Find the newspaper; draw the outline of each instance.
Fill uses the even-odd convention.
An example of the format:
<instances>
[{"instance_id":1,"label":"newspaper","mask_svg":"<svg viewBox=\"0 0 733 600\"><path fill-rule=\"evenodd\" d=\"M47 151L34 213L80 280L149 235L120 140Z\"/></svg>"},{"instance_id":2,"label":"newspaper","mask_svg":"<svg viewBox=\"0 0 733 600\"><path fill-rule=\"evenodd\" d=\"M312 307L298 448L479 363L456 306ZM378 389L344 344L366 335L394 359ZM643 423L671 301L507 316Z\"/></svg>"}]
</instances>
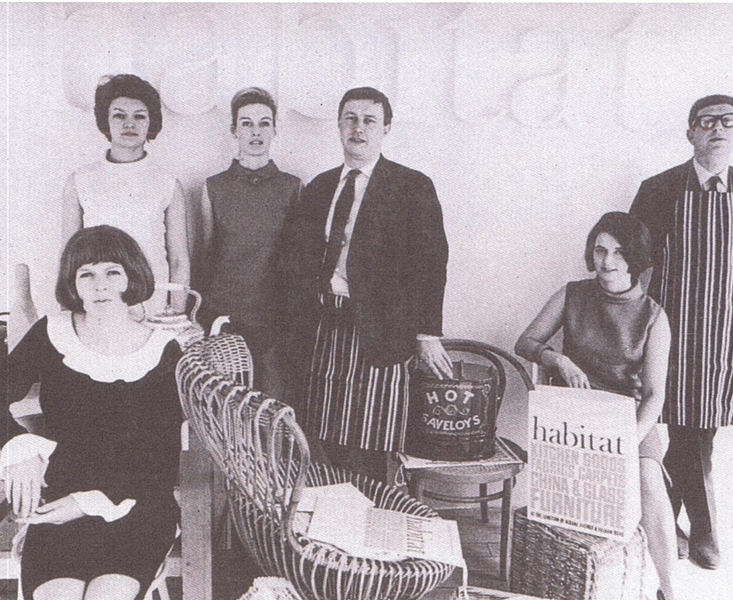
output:
<instances>
[{"instance_id":1,"label":"newspaper","mask_svg":"<svg viewBox=\"0 0 733 600\"><path fill-rule=\"evenodd\" d=\"M408 557L429 559L459 567L465 570L465 561L462 554L460 539L456 522L439 518L426 518L390 510L380 509L366 503L357 495L332 486L321 488L310 488L317 490L315 504L307 533L308 537L337 547L355 556L385 560L400 560Z\"/></svg>"},{"instance_id":2,"label":"newspaper","mask_svg":"<svg viewBox=\"0 0 733 600\"><path fill-rule=\"evenodd\" d=\"M373 507L374 503L371 500L352 484L348 483L333 484L324 486L307 487L303 488L300 500L297 509L298 512L313 512L319 497L326 496L335 500L339 500L349 506L356 506Z\"/></svg>"},{"instance_id":3,"label":"newspaper","mask_svg":"<svg viewBox=\"0 0 733 600\"><path fill-rule=\"evenodd\" d=\"M456 590L450 600L543 600L537 597L521 594L517 594L505 591L480 588L472 586L468 586L464 590L460 589Z\"/></svg>"}]
</instances>

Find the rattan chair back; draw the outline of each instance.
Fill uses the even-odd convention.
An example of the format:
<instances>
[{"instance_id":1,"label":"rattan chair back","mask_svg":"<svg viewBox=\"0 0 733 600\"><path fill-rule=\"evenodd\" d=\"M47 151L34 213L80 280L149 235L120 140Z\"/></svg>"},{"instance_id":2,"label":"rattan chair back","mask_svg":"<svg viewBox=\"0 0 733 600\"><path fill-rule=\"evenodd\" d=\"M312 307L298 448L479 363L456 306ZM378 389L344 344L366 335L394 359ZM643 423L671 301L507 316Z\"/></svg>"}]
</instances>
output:
<instances>
[{"instance_id":1,"label":"rattan chair back","mask_svg":"<svg viewBox=\"0 0 733 600\"><path fill-rule=\"evenodd\" d=\"M248 354L243 339L231 335L225 344L215 336L196 343L187 350L176 369L183 408L197 432L202 431L210 439L206 446L227 477L231 509L237 531L245 547L265 574L287 578L304 598L315 600L409 600L419 598L449 577L453 570L453 566L422 559L387 561L354 557L334 547L306 538L305 531L296 528L296 510L304 487L347 482L353 483L379 507L429 517L437 516L434 511L394 488L358 475L319 464L311 466L308 443L290 407L259 392L253 391L219 371L219 355L229 356L229 365L237 363L230 355Z\"/></svg>"},{"instance_id":2,"label":"rattan chair back","mask_svg":"<svg viewBox=\"0 0 733 600\"><path fill-rule=\"evenodd\" d=\"M252 381L252 357L246 344L240 336L229 334L223 334L201 340L187 348L176 369L176 374L180 400L186 417L198 437L210 453L218 468L229 475L230 463L225 460L230 450L231 435L227 430L225 406L229 403L239 401L244 393L248 392Z\"/></svg>"}]
</instances>

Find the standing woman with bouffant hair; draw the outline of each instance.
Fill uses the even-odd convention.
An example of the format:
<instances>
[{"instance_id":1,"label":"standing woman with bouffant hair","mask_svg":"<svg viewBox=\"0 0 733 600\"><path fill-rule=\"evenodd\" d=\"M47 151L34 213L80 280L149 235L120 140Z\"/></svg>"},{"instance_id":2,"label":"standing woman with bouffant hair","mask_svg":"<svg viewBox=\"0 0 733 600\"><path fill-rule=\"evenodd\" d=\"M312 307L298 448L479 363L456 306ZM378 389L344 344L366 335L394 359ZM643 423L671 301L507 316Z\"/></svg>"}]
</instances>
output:
<instances>
[{"instance_id":1,"label":"standing woman with bouffant hair","mask_svg":"<svg viewBox=\"0 0 733 600\"><path fill-rule=\"evenodd\" d=\"M55 295L64 312L50 314L36 322L8 356L8 388L0 412L0 477L18 522L28 526L21 561L21 586L27 600L133 600L146 590L175 539L178 511L173 492L179 468L181 410L176 387L175 368L181 354L174 332L149 327L131 316L129 308L148 299L153 291L153 274L138 244L125 232L105 225L79 230L69 241L62 255ZM39 400L45 423L43 436L27 433L10 417L9 405L23 398L34 383L40 383Z\"/></svg>"},{"instance_id":2,"label":"standing woman with bouffant hair","mask_svg":"<svg viewBox=\"0 0 733 600\"><path fill-rule=\"evenodd\" d=\"M79 169L68 178L63 193L63 239L67 240L81 228L105 224L116 227L128 233L138 242L151 266L156 284L175 283L189 285L190 263L188 251L185 204L181 183L152 162L145 148L145 142L154 140L162 129L161 97L150 83L135 75L122 74L102 78L96 90L94 111L98 128L111 144L104 159ZM167 294L159 291L145 305L147 312L158 312L165 306ZM179 313L185 309L185 294L173 294L173 306Z\"/></svg>"}]
</instances>

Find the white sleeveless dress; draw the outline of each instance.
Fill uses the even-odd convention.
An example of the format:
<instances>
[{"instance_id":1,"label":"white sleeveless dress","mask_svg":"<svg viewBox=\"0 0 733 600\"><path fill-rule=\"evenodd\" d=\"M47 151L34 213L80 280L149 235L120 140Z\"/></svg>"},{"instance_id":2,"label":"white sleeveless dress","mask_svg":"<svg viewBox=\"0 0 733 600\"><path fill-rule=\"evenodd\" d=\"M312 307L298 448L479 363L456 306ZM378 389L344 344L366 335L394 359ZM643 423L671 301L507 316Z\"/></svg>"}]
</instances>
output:
<instances>
[{"instance_id":1,"label":"white sleeveless dress","mask_svg":"<svg viewBox=\"0 0 733 600\"><path fill-rule=\"evenodd\" d=\"M165 212L172 200L176 183L175 177L161 169L147 156L141 160L129 163L113 163L106 159L81 168L74 173L75 183L83 216L83 228L105 224L116 227L130 234L139 244L150 264L156 284L169 282L169 268L165 240ZM167 292L156 292L145 305L148 316L162 311L166 303Z\"/></svg>"}]
</instances>

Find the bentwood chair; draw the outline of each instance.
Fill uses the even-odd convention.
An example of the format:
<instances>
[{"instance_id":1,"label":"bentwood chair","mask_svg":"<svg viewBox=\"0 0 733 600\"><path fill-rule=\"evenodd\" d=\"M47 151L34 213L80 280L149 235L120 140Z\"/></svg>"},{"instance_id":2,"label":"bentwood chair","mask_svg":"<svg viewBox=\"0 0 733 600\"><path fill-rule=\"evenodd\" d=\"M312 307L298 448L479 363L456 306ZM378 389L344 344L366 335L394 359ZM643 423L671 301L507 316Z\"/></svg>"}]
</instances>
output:
<instances>
[{"instance_id":1,"label":"bentwood chair","mask_svg":"<svg viewBox=\"0 0 733 600\"><path fill-rule=\"evenodd\" d=\"M230 365L213 361L211 347L228 346L227 356L235 357L245 351L244 341L238 336L224 334L195 343L187 349L177 368L179 392L186 415L204 440L211 454L227 476L230 501L237 531L245 547L265 574L287 578L302 596L311 600L407 600L419 598L449 577L453 570L453 566L428 560L411 558L389 561L356 557L329 545L309 539L296 524L296 510L304 487L351 482L373 501L377 507L428 517L438 516L434 511L394 488L358 475L321 465L311 465L308 443L296 420L292 408L232 380Z\"/></svg>"},{"instance_id":2,"label":"bentwood chair","mask_svg":"<svg viewBox=\"0 0 733 600\"><path fill-rule=\"evenodd\" d=\"M479 504L482 522L486 523L489 519L488 503L501 499L499 571L501 581L508 581L509 532L511 517L512 490L517 476L527 461L526 452L514 442L506 438L497 437L494 456L480 461L459 462L406 470L410 493L421 502L432 499L453 504ZM527 389L533 389L532 380L520 362L510 354L496 346L471 340L449 339L443 341L444 348L450 353L467 355L471 359L484 361L493 367L497 374L497 416L506 390L506 371L502 363L511 366ZM479 495L467 496L455 492L468 487L478 486ZM490 493L489 486L501 484L501 490Z\"/></svg>"}]
</instances>

